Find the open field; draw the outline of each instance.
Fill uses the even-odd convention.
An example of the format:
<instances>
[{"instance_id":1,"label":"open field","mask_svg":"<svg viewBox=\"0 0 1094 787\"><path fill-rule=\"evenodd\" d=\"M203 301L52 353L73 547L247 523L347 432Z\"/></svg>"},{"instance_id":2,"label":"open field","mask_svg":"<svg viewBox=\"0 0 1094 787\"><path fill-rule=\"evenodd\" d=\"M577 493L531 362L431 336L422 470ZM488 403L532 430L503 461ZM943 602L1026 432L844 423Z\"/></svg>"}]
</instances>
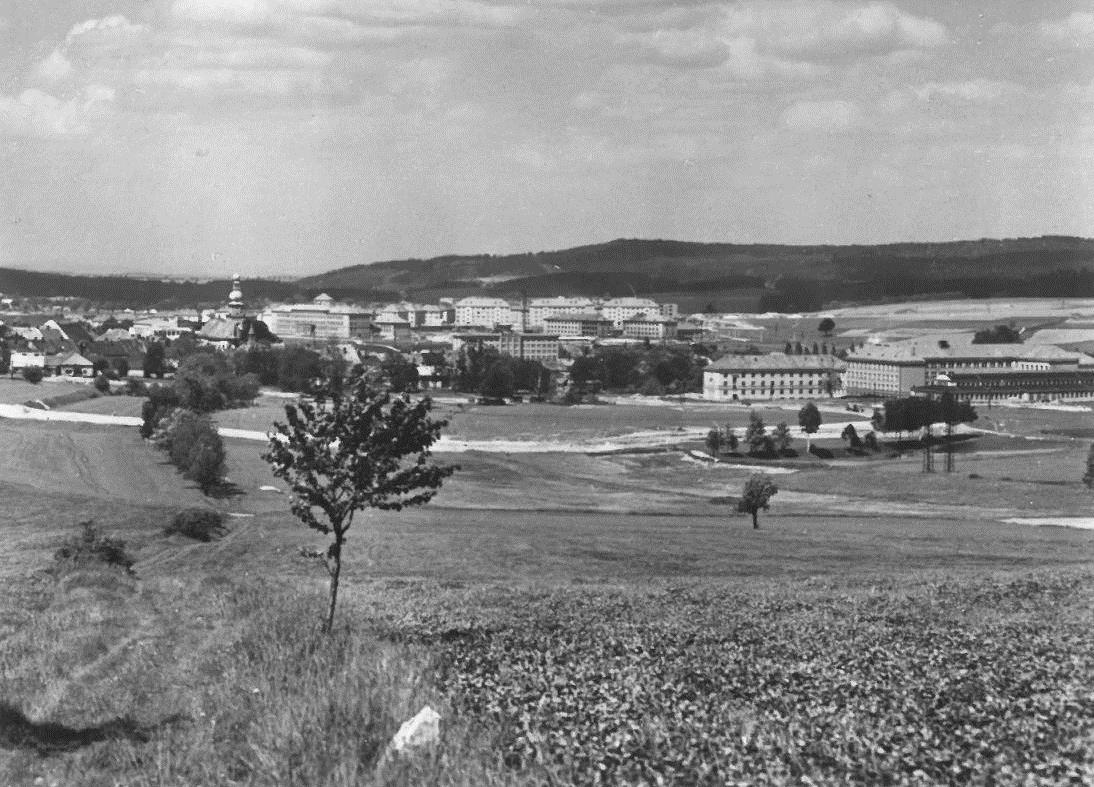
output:
<instances>
[{"instance_id":1,"label":"open field","mask_svg":"<svg viewBox=\"0 0 1094 787\"><path fill-rule=\"evenodd\" d=\"M745 424L747 408L667 404L566 408L543 405L469 408L444 399L437 408L462 440L605 440L646 432L678 437L656 450L604 453L472 451L438 456L462 468L424 509L362 515L351 530L337 631L330 639L315 634L327 577L298 551L324 542L291 518L254 441L227 440L231 496L206 500L130 428L0 420L5 549L0 560L0 779L2 784L369 784L802 783L1040 783L1094 781L1094 594L1094 530L1009 524L1006 518L1075 517L1087 513L1092 495L1080 481L1090 437L1090 412L995 408L980 415L989 432L956 443L957 473L922 474L920 453L778 461L778 494L754 531L732 502L756 464L733 456L711 465L688 456L711 424ZM134 577L104 568L51 575L52 552L87 517L127 544L136 561ZM445 718L440 747L414 760L384 760L385 741L425 702ZM227 515L228 536L207 544L161 533L173 513L184 505L211 505ZM281 401L263 397L257 406L218 414L220 424L259 431L281 412ZM117 414L140 400L104 396L65 409ZM793 407L763 410L765 421L797 421ZM826 422L844 414L826 406Z\"/></svg>"}]
</instances>

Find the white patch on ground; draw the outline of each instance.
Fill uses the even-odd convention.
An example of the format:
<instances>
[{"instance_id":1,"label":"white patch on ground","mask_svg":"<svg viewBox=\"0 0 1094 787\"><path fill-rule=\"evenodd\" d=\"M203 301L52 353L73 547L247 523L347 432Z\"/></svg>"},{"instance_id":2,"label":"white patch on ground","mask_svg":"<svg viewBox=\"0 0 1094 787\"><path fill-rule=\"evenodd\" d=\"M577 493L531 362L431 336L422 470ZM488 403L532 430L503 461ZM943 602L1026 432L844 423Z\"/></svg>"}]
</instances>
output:
<instances>
[{"instance_id":1,"label":"white patch on ground","mask_svg":"<svg viewBox=\"0 0 1094 787\"><path fill-rule=\"evenodd\" d=\"M86 413L58 410L42 410L17 404L0 404L0 418L27 420L72 422L96 424L134 426L138 426L142 423L142 419L138 417L122 416L115 416L103 414Z\"/></svg>"},{"instance_id":2,"label":"white patch on ground","mask_svg":"<svg viewBox=\"0 0 1094 787\"><path fill-rule=\"evenodd\" d=\"M1094 530L1094 517L1042 517L1038 518L1008 518L1001 520L1006 523L1013 524L1036 526L1060 526L1081 529Z\"/></svg>"}]
</instances>

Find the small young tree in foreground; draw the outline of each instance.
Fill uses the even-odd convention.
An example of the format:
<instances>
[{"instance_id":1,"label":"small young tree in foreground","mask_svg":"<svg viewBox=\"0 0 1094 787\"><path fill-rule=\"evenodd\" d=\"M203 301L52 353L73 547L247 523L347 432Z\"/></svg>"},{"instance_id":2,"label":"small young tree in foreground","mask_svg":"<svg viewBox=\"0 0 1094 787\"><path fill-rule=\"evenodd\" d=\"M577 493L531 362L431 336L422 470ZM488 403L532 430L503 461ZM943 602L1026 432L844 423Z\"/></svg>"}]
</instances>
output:
<instances>
[{"instance_id":1,"label":"small young tree in foreground","mask_svg":"<svg viewBox=\"0 0 1094 787\"><path fill-rule=\"evenodd\" d=\"M367 508L390 510L427 503L456 467L432 463L429 452L447 421L430 419L431 401L427 398L412 403L407 394L396 397L375 385L363 372L344 378L338 374L314 384L312 399L285 406L287 423L275 423L264 457L276 475L290 484L290 509L307 526L333 538L322 558L330 577L329 603L324 629L329 632L333 624L344 545L356 511Z\"/></svg>"},{"instance_id":2,"label":"small young tree in foreground","mask_svg":"<svg viewBox=\"0 0 1094 787\"><path fill-rule=\"evenodd\" d=\"M778 489L768 474L754 474L747 481L738 504L738 512L751 514L754 529L759 529L758 514L759 510L768 510L770 499L777 493Z\"/></svg>"}]
</instances>

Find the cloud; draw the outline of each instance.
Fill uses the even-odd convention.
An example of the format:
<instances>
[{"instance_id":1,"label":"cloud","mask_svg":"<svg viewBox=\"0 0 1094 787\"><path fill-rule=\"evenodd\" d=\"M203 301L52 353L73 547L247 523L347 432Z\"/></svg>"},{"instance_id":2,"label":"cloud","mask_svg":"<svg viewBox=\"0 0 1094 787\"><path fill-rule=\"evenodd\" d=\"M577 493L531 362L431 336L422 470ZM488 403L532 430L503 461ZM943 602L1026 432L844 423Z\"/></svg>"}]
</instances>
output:
<instances>
[{"instance_id":1,"label":"cloud","mask_svg":"<svg viewBox=\"0 0 1094 787\"><path fill-rule=\"evenodd\" d=\"M102 85L89 85L82 93L65 100L48 93L33 88L27 89L15 97L0 95L0 130L15 136L54 137L80 136L89 133L89 121L109 112L115 98L115 89Z\"/></svg>"},{"instance_id":2,"label":"cloud","mask_svg":"<svg viewBox=\"0 0 1094 787\"><path fill-rule=\"evenodd\" d=\"M527 9L516 5L482 3L471 0L373 0L363 3L352 0L175 0L170 10L176 18L201 24L224 23L245 26L291 24L296 21L329 19L358 24L421 25L454 24L509 27L528 15Z\"/></svg>"},{"instance_id":3,"label":"cloud","mask_svg":"<svg viewBox=\"0 0 1094 787\"><path fill-rule=\"evenodd\" d=\"M36 66L35 72L37 76L48 81L60 81L70 77L74 69L71 62L60 50L56 49Z\"/></svg>"},{"instance_id":4,"label":"cloud","mask_svg":"<svg viewBox=\"0 0 1094 787\"><path fill-rule=\"evenodd\" d=\"M1022 92L1021 86L1011 82L980 78L972 80L945 82L928 82L909 90L921 103L939 99L973 103L991 103L1007 97L1011 97Z\"/></svg>"},{"instance_id":5,"label":"cloud","mask_svg":"<svg viewBox=\"0 0 1094 787\"><path fill-rule=\"evenodd\" d=\"M855 101L835 100L820 101L802 100L796 102L783 112L782 121L787 128L797 131L814 131L828 133L844 131L860 126L864 120L863 112Z\"/></svg>"},{"instance_id":6,"label":"cloud","mask_svg":"<svg viewBox=\"0 0 1094 787\"><path fill-rule=\"evenodd\" d=\"M1094 47L1094 13L1077 11L1062 20L1043 22L1041 26L1041 33L1044 38L1051 43L1072 46L1079 48L1087 48Z\"/></svg>"},{"instance_id":7,"label":"cloud","mask_svg":"<svg viewBox=\"0 0 1094 787\"><path fill-rule=\"evenodd\" d=\"M907 14L889 2L855 3L821 2L764 3L733 6L727 10L730 30L754 37L763 49L807 59L845 59L865 55L875 55L910 49L930 49L946 44L949 34L943 25L931 19Z\"/></svg>"}]
</instances>

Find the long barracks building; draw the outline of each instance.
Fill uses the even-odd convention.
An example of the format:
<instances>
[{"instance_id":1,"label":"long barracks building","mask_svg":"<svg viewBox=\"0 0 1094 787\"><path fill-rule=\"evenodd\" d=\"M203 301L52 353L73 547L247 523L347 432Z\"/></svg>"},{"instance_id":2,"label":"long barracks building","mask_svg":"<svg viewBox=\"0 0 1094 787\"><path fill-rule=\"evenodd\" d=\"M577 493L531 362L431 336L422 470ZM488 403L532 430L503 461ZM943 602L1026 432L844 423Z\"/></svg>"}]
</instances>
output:
<instances>
[{"instance_id":1,"label":"long barracks building","mask_svg":"<svg viewBox=\"0 0 1094 787\"><path fill-rule=\"evenodd\" d=\"M968 335L960 335L950 338L922 338L889 344L868 344L848 354L844 385L848 395L863 395L900 397L916 393L932 393L941 384L962 400L981 402L1012 399L1029 401L1094 399L1094 357L1050 345L1004 344L972 344Z\"/></svg>"}]
</instances>

